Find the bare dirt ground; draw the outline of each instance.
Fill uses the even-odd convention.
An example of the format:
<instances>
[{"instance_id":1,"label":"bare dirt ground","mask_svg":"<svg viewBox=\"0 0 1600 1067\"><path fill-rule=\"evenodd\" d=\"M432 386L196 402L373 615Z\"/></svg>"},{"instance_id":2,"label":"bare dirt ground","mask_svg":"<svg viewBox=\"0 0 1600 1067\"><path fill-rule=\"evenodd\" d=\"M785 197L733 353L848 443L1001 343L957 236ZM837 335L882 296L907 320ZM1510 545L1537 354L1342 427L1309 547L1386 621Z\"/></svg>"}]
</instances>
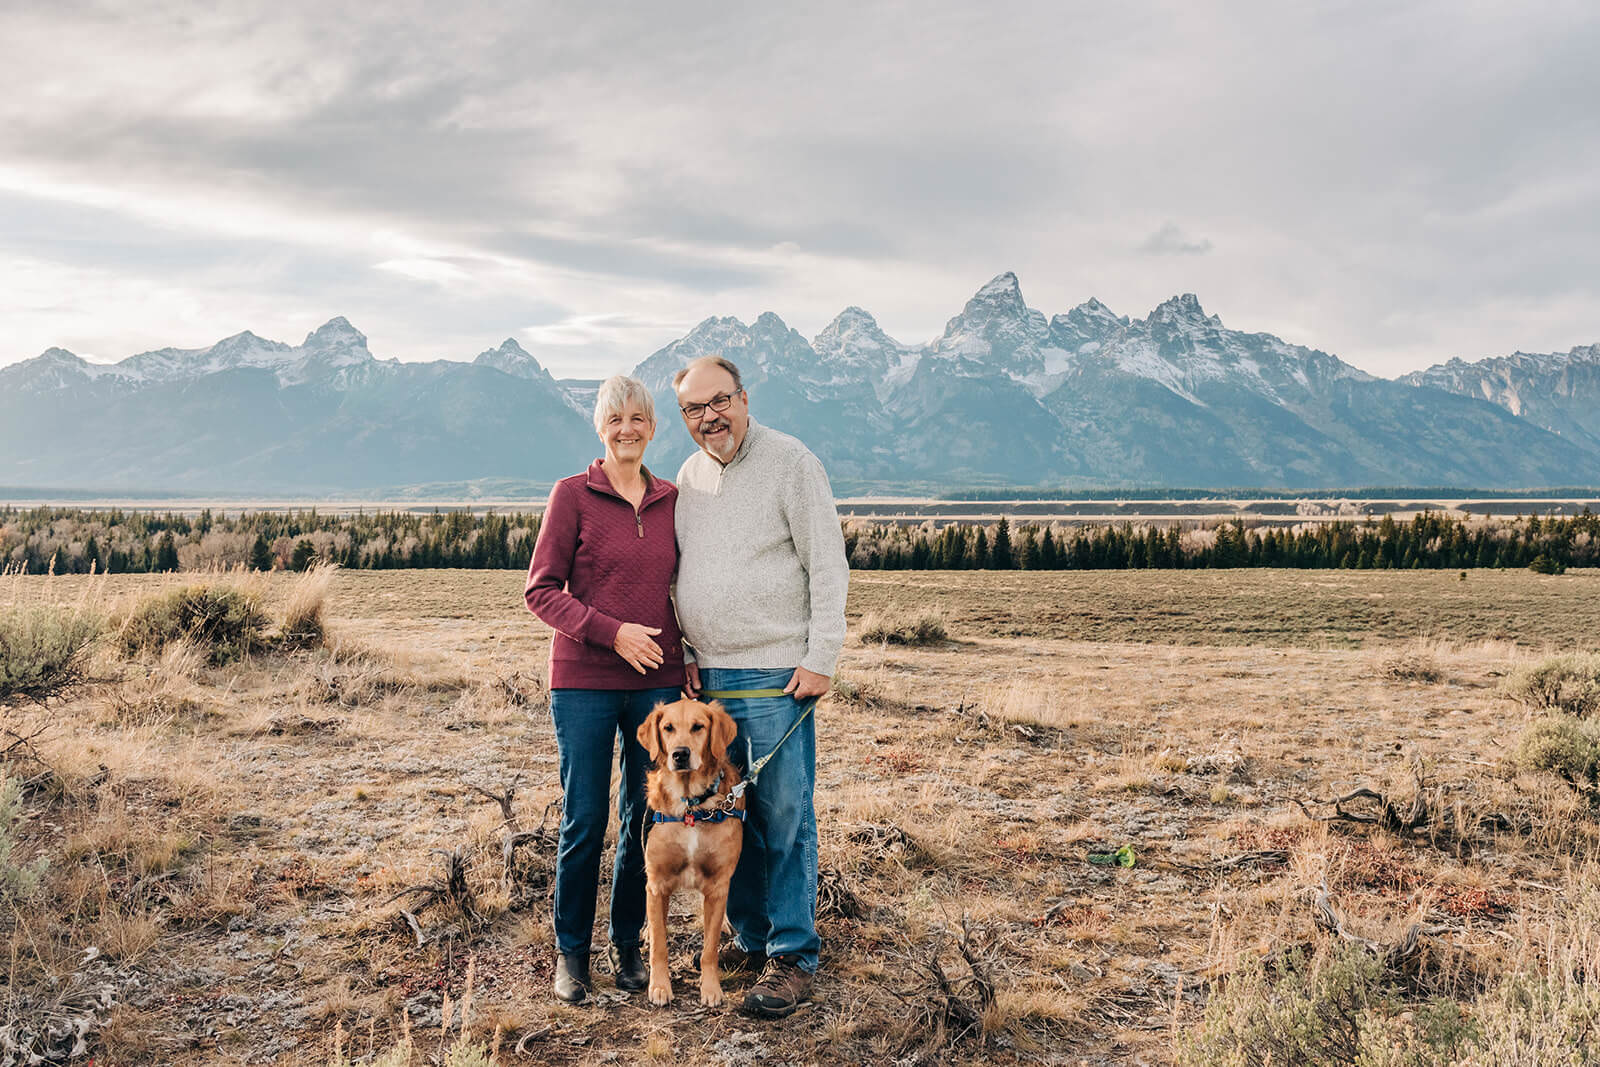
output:
<instances>
[{"instance_id":1,"label":"bare dirt ground","mask_svg":"<svg viewBox=\"0 0 1600 1067\"><path fill-rule=\"evenodd\" d=\"M1501 759L1530 716L1500 689L1505 673L1551 650L1593 647L1600 628L1600 573L1244 572L856 573L850 617L941 614L949 639L925 648L848 644L834 695L818 709L823 959L813 1003L782 1024L701 1008L693 998L694 901L678 898L672 932L678 1000L663 1010L614 989L601 962L596 997L575 1008L550 999L549 835L533 834L505 864L503 810L487 796L513 786L518 830L535 831L560 789L542 678L548 633L521 608L522 575L508 572L339 572L331 586L328 646L212 667L183 654L96 662L102 683L64 704L12 713L54 772L51 796L31 798L21 833L25 854L50 857L48 907L9 920L15 986L92 973L114 996L95 1046L100 1064L328 1063L337 1034L358 1053L387 1047L408 1026L424 1060L473 979L469 1025L509 1063L1171 1062L1175 1035L1194 1023L1215 979L1284 946L1323 940L1311 901L1320 886L1349 929L1383 942L1424 921L1437 970L1465 992L1528 952L1550 907L1594 874L1595 823L1564 782L1511 772ZM1492 811L1507 821L1484 833L1385 832L1312 820L1298 803L1370 785L1405 803L1419 785L1463 827ZM86 579L11 578L15 598L73 601ZM109 603L169 586L175 578L112 575L95 594ZM463 856L466 893L445 893L449 851ZM1096 866L1085 857L1129 845L1135 866ZM276 575L267 596L281 600L293 576Z\"/></svg>"}]
</instances>

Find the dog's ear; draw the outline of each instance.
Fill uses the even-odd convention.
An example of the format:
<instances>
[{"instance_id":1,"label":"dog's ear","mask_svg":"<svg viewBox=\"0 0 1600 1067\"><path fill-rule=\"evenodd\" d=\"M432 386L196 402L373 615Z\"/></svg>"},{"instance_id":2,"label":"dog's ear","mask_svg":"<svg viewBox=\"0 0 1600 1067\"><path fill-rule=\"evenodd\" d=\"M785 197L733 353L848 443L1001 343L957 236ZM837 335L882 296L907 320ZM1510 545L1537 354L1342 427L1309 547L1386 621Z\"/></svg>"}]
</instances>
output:
<instances>
[{"instance_id":1,"label":"dog's ear","mask_svg":"<svg viewBox=\"0 0 1600 1067\"><path fill-rule=\"evenodd\" d=\"M720 702L712 701L707 705L711 720L712 755L719 757L725 756L728 748L734 741L737 731L737 725Z\"/></svg>"},{"instance_id":2,"label":"dog's ear","mask_svg":"<svg viewBox=\"0 0 1600 1067\"><path fill-rule=\"evenodd\" d=\"M637 730L637 738L639 742L653 761L658 761L663 750L659 737L659 726L665 704L657 704Z\"/></svg>"}]
</instances>

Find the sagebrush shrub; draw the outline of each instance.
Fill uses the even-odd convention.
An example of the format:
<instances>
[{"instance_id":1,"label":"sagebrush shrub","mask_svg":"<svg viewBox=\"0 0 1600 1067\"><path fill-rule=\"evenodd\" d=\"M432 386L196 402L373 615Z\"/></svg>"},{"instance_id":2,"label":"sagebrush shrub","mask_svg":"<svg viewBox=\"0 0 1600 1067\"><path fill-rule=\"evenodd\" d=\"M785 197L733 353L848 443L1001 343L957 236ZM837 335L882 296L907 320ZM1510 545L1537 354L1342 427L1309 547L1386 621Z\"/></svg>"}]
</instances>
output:
<instances>
[{"instance_id":1,"label":"sagebrush shrub","mask_svg":"<svg viewBox=\"0 0 1600 1067\"><path fill-rule=\"evenodd\" d=\"M1504 688L1508 695L1533 707L1554 710L1581 717L1600 713L1600 653L1567 653L1548 658L1514 671L1505 681Z\"/></svg>"},{"instance_id":2,"label":"sagebrush shrub","mask_svg":"<svg viewBox=\"0 0 1600 1067\"><path fill-rule=\"evenodd\" d=\"M1312 960L1297 952L1230 978L1208 1004L1200 1024L1179 1038L1176 1061L1184 1067L1254 1067L1266 1063L1288 1067L1413 1067L1452 1062L1453 1054L1470 1036L1470 1021L1453 1002L1437 1000L1415 1006L1405 1003L1389 977L1384 959L1354 945L1336 945L1325 960Z\"/></svg>"},{"instance_id":3,"label":"sagebrush shrub","mask_svg":"<svg viewBox=\"0 0 1600 1067\"><path fill-rule=\"evenodd\" d=\"M1385 657L1379 666L1382 674L1390 680L1435 683L1441 680L1444 675L1437 659L1431 654L1423 650L1411 648L1399 650Z\"/></svg>"},{"instance_id":4,"label":"sagebrush shrub","mask_svg":"<svg viewBox=\"0 0 1600 1067\"><path fill-rule=\"evenodd\" d=\"M257 593L228 583L193 584L143 599L122 623L118 636L124 651L131 655L143 652L160 652L169 644L183 639L204 650L210 663L217 666L264 647L268 620Z\"/></svg>"},{"instance_id":5,"label":"sagebrush shrub","mask_svg":"<svg viewBox=\"0 0 1600 1067\"><path fill-rule=\"evenodd\" d=\"M1515 762L1525 769L1549 771L1580 787L1593 787L1600 776L1600 724L1581 720L1565 714L1554 714L1537 719L1525 729L1519 740L1514 756Z\"/></svg>"},{"instance_id":6,"label":"sagebrush shrub","mask_svg":"<svg viewBox=\"0 0 1600 1067\"><path fill-rule=\"evenodd\" d=\"M941 615L931 612L925 612L913 618L896 621L886 619L874 613L866 616L862 619L859 637L863 644L891 644L911 646L920 646L940 643L947 639L945 621Z\"/></svg>"},{"instance_id":7,"label":"sagebrush shrub","mask_svg":"<svg viewBox=\"0 0 1600 1067\"><path fill-rule=\"evenodd\" d=\"M103 627L99 617L79 610L47 606L7 607L0 616L0 704L22 700L44 701L59 696L85 679L85 664L89 648Z\"/></svg>"},{"instance_id":8,"label":"sagebrush shrub","mask_svg":"<svg viewBox=\"0 0 1600 1067\"><path fill-rule=\"evenodd\" d=\"M18 864L12 857L16 845L15 826L21 815L21 787L15 780L0 774L0 904L29 898L37 888L47 863L42 857L29 865Z\"/></svg>"}]
</instances>

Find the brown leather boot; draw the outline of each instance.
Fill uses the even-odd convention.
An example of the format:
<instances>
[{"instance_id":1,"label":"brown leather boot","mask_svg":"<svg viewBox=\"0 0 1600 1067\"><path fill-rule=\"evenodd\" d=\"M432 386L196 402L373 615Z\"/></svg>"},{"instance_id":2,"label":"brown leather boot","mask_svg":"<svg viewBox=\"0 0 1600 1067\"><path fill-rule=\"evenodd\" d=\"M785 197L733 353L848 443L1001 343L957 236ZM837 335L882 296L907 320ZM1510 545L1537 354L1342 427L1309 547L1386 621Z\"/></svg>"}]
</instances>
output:
<instances>
[{"instance_id":1,"label":"brown leather boot","mask_svg":"<svg viewBox=\"0 0 1600 1067\"><path fill-rule=\"evenodd\" d=\"M747 951L730 940L720 946L718 954L718 966L723 976L735 976L743 974L755 975L760 973L768 960L764 951Z\"/></svg>"},{"instance_id":2,"label":"brown leather boot","mask_svg":"<svg viewBox=\"0 0 1600 1067\"><path fill-rule=\"evenodd\" d=\"M791 1015L803 1001L809 998L814 977L799 966L797 956L780 956L769 958L759 980L747 993L743 1002L743 1011L761 1018L778 1019Z\"/></svg>"}]
</instances>

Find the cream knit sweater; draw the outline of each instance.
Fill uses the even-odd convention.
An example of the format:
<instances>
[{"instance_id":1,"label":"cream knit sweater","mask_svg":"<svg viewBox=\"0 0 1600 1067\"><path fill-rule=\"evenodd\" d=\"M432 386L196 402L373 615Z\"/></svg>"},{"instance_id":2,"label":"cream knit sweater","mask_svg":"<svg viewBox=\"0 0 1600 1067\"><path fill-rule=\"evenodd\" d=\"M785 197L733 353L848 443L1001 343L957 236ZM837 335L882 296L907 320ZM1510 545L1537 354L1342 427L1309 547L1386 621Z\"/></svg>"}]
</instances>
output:
<instances>
[{"instance_id":1,"label":"cream knit sweater","mask_svg":"<svg viewBox=\"0 0 1600 1067\"><path fill-rule=\"evenodd\" d=\"M676 534L681 555L675 593L680 626L697 662L703 667L780 669L800 666L822 675L832 675L846 634L845 607L849 573L840 526L828 478L819 460L798 439L752 421L738 451L726 466L702 450L685 461L677 476Z\"/></svg>"}]
</instances>

